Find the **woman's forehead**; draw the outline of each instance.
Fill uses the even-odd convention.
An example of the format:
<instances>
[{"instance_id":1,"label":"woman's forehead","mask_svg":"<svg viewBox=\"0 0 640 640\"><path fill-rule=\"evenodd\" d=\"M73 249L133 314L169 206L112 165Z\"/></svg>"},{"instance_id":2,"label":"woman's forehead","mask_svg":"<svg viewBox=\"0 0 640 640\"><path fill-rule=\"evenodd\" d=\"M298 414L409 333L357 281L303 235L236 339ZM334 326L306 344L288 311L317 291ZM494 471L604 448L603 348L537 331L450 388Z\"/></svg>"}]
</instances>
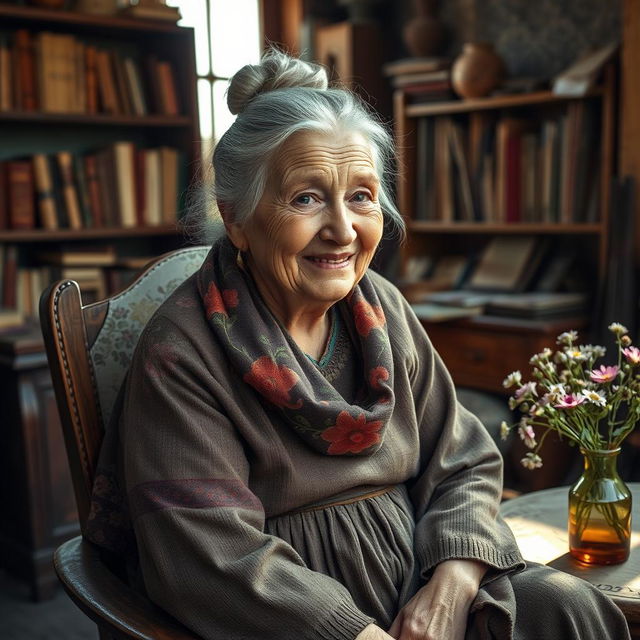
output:
<instances>
[{"instance_id":1,"label":"woman's forehead","mask_svg":"<svg viewBox=\"0 0 640 640\"><path fill-rule=\"evenodd\" d=\"M353 132L335 133L330 133L310 131L304 131L296 134L283 144L276 158L276 165L280 171L292 171L322 169L323 166L357 165L374 169L375 165L374 160L373 146L362 134Z\"/></svg>"}]
</instances>

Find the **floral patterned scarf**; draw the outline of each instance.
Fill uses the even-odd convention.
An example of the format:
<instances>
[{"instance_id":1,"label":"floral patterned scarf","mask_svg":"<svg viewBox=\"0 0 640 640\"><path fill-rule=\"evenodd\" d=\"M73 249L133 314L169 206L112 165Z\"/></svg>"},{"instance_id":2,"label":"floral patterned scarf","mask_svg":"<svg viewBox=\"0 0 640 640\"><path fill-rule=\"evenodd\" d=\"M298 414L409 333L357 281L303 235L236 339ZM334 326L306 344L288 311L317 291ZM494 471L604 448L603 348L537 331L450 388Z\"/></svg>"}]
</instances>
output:
<instances>
[{"instance_id":1,"label":"floral patterned scarf","mask_svg":"<svg viewBox=\"0 0 640 640\"><path fill-rule=\"evenodd\" d=\"M304 354L267 307L249 275L236 264L236 250L226 237L215 243L198 273L198 287L211 329L224 347L232 365L246 383L253 387L269 409L279 412L303 440L319 452L330 455L371 455L381 447L384 431L394 406L392 357L385 317L375 290L366 274L343 303L359 341L364 368L362 401L356 405L349 404Z\"/></svg>"}]
</instances>

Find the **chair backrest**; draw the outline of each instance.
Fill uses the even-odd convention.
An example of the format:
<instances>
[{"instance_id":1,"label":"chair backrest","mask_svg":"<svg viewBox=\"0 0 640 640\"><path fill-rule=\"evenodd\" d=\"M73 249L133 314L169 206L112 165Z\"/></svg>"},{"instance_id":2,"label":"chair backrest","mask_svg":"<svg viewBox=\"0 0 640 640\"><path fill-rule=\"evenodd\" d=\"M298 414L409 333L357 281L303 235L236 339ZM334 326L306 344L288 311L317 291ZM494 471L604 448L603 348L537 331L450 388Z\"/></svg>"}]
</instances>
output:
<instances>
[{"instance_id":1,"label":"chair backrest","mask_svg":"<svg viewBox=\"0 0 640 640\"><path fill-rule=\"evenodd\" d=\"M160 304L188 277L202 264L210 247L189 247L167 253L150 264L127 289L113 297L83 306L78 283L69 279L53 283L43 292L40 302L40 320L71 471L81 528L84 533L90 506L92 488L99 450L118 390L123 380L142 329Z\"/></svg>"}]
</instances>

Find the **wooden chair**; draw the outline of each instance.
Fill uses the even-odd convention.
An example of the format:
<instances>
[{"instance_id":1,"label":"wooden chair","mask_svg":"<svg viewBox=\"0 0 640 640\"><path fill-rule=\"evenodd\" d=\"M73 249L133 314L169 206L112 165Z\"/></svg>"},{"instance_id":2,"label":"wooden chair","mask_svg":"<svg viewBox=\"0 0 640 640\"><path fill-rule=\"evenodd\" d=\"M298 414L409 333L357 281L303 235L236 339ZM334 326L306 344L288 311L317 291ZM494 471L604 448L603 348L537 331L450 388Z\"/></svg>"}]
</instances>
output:
<instances>
[{"instance_id":1,"label":"wooden chair","mask_svg":"<svg viewBox=\"0 0 640 640\"><path fill-rule=\"evenodd\" d=\"M89 512L92 487L100 445L118 389L124 377L140 333L151 315L168 295L201 265L209 247L192 247L173 251L152 262L128 289L106 300L83 306L78 284L70 280L57 281L45 290L40 300L40 319L70 466L81 528L84 534ZM79 535L63 544L54 553L55 570L66 591L78 607L96 623L102 640L122 639L193 640L197 638L166 613L136 592L107 567L97 547Z\"/></svg>"}]
</instances>

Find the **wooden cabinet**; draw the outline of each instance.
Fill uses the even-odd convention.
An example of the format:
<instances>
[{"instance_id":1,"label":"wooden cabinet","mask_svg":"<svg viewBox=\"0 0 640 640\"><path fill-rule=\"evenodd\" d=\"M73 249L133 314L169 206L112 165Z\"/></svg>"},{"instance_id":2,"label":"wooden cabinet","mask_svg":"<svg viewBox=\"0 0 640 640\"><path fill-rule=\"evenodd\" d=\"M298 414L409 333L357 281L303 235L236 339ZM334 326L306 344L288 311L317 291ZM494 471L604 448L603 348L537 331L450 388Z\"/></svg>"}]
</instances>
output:
<instances>
[{"instance_id":1,"label":"wooden cabinet","mask_svg":"<svg viewBox=\"0 0 640 640\"><path fill-rule=\"evenodd\" d=\"M50 598L59 584L52 565L53 550L63 541L79 533L75 502L59 418L42 339L39 330L35 329L11 335L0 336L0 405L2 409L0 423L3 445L0 449L0 501L3 506L3 516L0 520L0 564L28 582L33 600Z\"/></svg>"},{"instance_id":2,"label":"wooden cabinet","mask_svg":"<svg viewBox=\"0 0 640 640\"><path fill-rule=\"evenodd\" d=\"M535 353L541 352L545 347L554 348L557 335L567 330L574 329L579 330L585 327L585 318L568 318L561 320L538 322L523 320L508 320L493 316L479 316L471 318L442 323L424 323L430 338L445 362L456 385L500 393L505 393L502 383L507 374L518 369L524 374L530 370L529 359Z\"/></svg>"},{"instance_id":3,"label":"wooden cabinet","mask_svg":"<svg viewBox=\"0 0 640 640\"><path fill-rule=\"evenodd\" d=\"M9 221L3 225L0 214L0 255L9 267L4 269L5 291L15 288L18 292L0 300L0 305L12 306L11 298L20 306L21 292L30 288L10 274L52 264L42 255L59 249L99 251L109 244L117 256L115 266L100 271L105 275L115 275L116 268L128 269L137 257L151 257L184 244L178 221L185 200L169 198L170 192L182 194L198 172L200 156L193 29L169 23L122 16L101 16L0 3L0 47L16 56L16 32L27 33L36 100L29 109L17 97L21 81L21 65L12 68L12 100L0 102L0 162L4 170L10 161L23 160L29 165L35 154L45 154L50 160L51 174L64 182L49 190L57 194L58 211L67 208L53 229L38 214L38 201L34 202L35 221L32 227L18 228ZM83 211L81 225L72 225L66 180L56 161L56 154L67 150L81 165L85 156L112 152L98 177L102 217L98 220L92 204ZM79 86L78 91L88 93L91 82L97 83L97 103L90 108L91 99L69 103L68 90L65 104L45 102L44 37L70 41L73 73L69 72L69 56L61 69ZM90 82L89 50L104 53L104 61L116 82L118 109L107 103L106 76L98 64ZM159 64L172 79L177 105L169 106L161 86ZM159 217L147 217L148 202L159 198L175 202ZM154 160L153 171L145 165L147 150L166 150L167 164ZM121 163L113 148L116 141L128 145L126 162ZM82 181L76 172L70 180L82 205ZM118 278L106 278L106 289L118 288ZM160 185L152 196L145 189L149 183ZM175 180L179 187L161 192L165 185ZM30 302L26 315L36 315L38 309ZM135 93L146 106L135 108ZM44 278L67 276L59 270ZM49 284L36 279L40 289ZM8 213L12 200L3 202ZM32 192L36 190L34 169ZM56 85L58 94L64 85Z\"/></svg>"},{"instance_id":4,"label":"wooden cabinet","mask_svg":"<svg viewBox=\"0 0 640 640\"><path fill-rule=\"evenodd\" d=\"M550 91L443 102L416 103L401 89L394 94L395 133L399 156L398 199L400 209L407 219L407 241L402 251L400 277L407 277L413 259L426 256L436 261L443 256L480 254L493 237L533 236L550 253L574 252L576 261L575 270L585 291L590 294L589 313L601 303L609 254L612 186L615 151L616 70L613 64L604 71L601 83L582 98L553 95ZM588 330L588 319L567 317L566 321L503 320L498 316L477 316L471 319L426 324L430 335L451 371L457 384L499 392L502 379L513 369L527 370L529 357L544 346L552 346L558 333L570 328ZM507 131L507 124L520 127L522 146L500 148L502 131ZM542 198L544 175L544 179L567 197L557 196L553 210ZM559 137L555 144L556 164L548 165L547 134L552 128ZM512 180L517 199L504 205L505 180ZM405 283L407 295L429 288L426 281ZM519 177L508 174L516 161L520 167ZM532 146L530 155L525 155L525 133ZM492 172L487 178L481 162L489 163ZM450 163L450 175L443 171L443 158ZM443 139L439 126L446 124L448 132ZM483 189L491 191L491 199L483 199ZM531 202L524 203L525 189L531 196ZM583 141L583 131L588 131L589 143ZM469 196L465 204L464 182ZM443 195L450 188L448 203ZM483 136L489 130L492 137Z\"/></svg>"}]
</instances>

